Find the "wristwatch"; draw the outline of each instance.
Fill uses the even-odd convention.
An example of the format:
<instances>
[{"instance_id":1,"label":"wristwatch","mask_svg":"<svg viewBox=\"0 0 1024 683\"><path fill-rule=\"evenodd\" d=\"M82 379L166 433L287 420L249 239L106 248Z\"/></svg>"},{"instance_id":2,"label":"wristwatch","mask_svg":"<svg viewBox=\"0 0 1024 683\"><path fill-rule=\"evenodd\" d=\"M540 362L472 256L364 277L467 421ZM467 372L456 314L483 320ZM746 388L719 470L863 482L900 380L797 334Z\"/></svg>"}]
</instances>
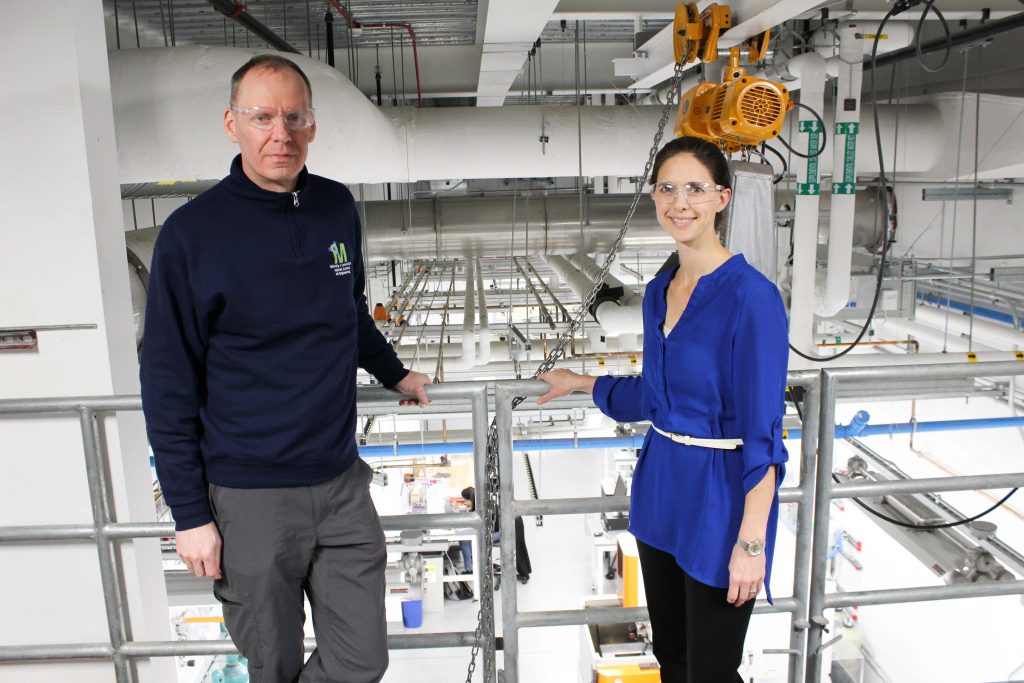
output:
<instances>
[{"instance_id":1,"label":"wristwatch","mask_svg":"<svg viewBox=\"0 0 1024 683\"><path fill-rule=\"evenodd\" d=\"M755 557L762 554L765 546L764 541L758 540L746 541L738 540L736 545L742 549L751 556Z\"/></svg>"}]
</instances>

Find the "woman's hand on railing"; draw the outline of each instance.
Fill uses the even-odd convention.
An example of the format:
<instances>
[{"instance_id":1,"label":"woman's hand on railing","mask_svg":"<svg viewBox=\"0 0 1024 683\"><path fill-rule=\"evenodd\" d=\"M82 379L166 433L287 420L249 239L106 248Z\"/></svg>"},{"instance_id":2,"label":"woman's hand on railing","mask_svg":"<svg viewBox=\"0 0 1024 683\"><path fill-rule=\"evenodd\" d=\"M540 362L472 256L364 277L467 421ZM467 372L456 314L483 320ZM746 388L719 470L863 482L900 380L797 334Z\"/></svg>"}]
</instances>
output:
<instances>
[{"instance_id":1,"label":"woman's hand on railing","mask_svg":"<svg viewBox=\"0 0 1024 683\"><path fill-rule=\"evenodd\" d=\"M592 393L596 378L592 376L579 374L565 369L556 369L540 375L536 378L550 385L550 390L537 399L537 404L542 405L550 401L567 395L576 391Z\"/></svg>"}]
</instances>

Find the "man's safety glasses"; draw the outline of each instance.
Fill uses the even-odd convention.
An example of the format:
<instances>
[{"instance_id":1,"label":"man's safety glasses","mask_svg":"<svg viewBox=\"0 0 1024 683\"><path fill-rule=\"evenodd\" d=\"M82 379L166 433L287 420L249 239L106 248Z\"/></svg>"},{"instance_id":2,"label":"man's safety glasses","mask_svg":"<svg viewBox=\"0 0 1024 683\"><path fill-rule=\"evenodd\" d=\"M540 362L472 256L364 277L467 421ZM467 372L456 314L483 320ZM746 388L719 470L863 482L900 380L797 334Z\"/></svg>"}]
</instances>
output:
<instances>
[{"instance_id":1,"label":"man's safety glasses","mask_svg":"<svg viewBox=\"0 0 1024 683\"><path fill-rule=\"evenodd\" d=\"M297 132L312 127L315 121L315 113L313 107L282 111L267 107L236 107L232 106L231 109L238 114L244 123L259 130L272 130L278 117L281 116L287 129L293 132Z\"/></svg>"}]
</instances>

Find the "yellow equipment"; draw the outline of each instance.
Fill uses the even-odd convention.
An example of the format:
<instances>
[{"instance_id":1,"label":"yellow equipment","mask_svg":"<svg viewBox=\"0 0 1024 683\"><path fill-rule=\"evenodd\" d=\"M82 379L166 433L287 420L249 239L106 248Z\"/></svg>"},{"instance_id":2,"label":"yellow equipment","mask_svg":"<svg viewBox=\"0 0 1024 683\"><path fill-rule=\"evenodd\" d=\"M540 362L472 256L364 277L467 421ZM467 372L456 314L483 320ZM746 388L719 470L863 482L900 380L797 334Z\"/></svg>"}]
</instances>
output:
<instances>
[{"instance_id":1,"label":"yellow equipment","mask_svg":"<svg viewBox=\"0 0 1024 683\"><path fill-rule=\"evenodd\" d=\"M597 683L661 683L660 669L655 665L647 666L635 664L625 664L612 666L598 666L597 671Z\"/></svg>"},{"instance_id":2,"label":"yellow equipment","mask_svg":"<svg viewBox=\"0 0 1024 683\"><path fill-rule=\"evenodd\" d=\"M781 130L786 114L793 107L787 88L774 82L750 76L739 65L740 47L730 49L729 65L722 83L702 82L681 96L675 127L675 136L692 135L712 142L731 153L777 136ZM711 4L698 15L695 3L679 3L676 10L674 29L674 47L676 60L691 63L699 60L709 64L718 58L718 39L722 32L732 26L729 6ZM747 41L748 58L752 61L763 59L768 45L769 31Z\"/></svg>"}]
</instances>

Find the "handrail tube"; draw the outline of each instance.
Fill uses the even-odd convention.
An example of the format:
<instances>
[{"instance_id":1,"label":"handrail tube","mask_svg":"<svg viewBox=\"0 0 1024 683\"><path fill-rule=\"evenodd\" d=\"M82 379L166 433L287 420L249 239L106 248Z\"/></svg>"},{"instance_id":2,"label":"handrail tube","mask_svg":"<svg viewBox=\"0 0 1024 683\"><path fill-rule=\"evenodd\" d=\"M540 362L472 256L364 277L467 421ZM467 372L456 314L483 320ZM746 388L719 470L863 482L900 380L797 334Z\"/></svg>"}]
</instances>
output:
<instances>
[{"instance_id":1,"label":"handrail tube","mask_svg":"<svg viewBox=\"0 0 1024 683\"><path fill-rule=\"evenodd\" d=\"M78 524L73 525L18 526L0 527L0 543L7 543L46 541L64 541L85 540L96 541L96 529L90 525Z\"/></svg>"},{"instance_id":2,"label":"handrail tube","mask_svg":"<svg viewBox=\"0 0 1024 683\"><path fill-rule=\"evenodd\" d=\"M934 586L875 590L828 594L825 598L825 607L830 608L942 600L983 597L1017 595L1024 594L1024 579L1013 581L993 581L981 583L969 583Z\"/></svg>"},{"instance_id":3,"label":"handrail tube","mask_svg":"<svg viewBox=\"0 0 1024 683\"><path fill-rule=\"evenodd\" d=\"M525 516L566 515L605 512L615 512L628 511L630 506L630 498L623 496L603 496L599 497L585 497L561 499L517 500L513 502L514 517ZM781 503L801 503L805 497L803 493L798 487L789 487L779 490L779 499Z\"/></svg>"},{"instance_id":4,"label":"handrail tube","mask_svg":"<svg viewBox=\"0 0 1024 683\"><path fill-rule=\"evenodd\" d=\"M927 378L960 379L983 377L997 377L1024 374L1024 362L1015 360L970 363L948 363L905 366L895 365L879 367L874 366L827 368L822 372L828 372L836 380L881 380L896 383L907 380Z\"/></svg>"},{"instance_id":5,"label":"handrail tube","mask_svg":"<svg viewBox=\"0 0 1024 683\"><path fill-rule=\"evenodd\" d=\"M903 493L933 493L949 491L960 491L1024 487L1024 472L1002 474L928 478L918 479L874 481L834 484L830 493L831 498L870 497Z\"/></svg>"},{"instance_id":6,"label":"handrail tube","mask_svg":"<svg viewBox=\"0 0 1024 683\"><path fill-rule=\"evenodd\" d=\"M62 659L109 659L116 655L128 658L141 658L192 655L212 655L239 654L238 650L230 640L184 640L180 641L137 641L127 642L116 652L106 643L84 643L29 646L0 646L0 662L31 661ZM440 647L467 647L473 645L474 632L445 632L441 633L401 634L388 634L388 649L414 649ZM303 644L305 652L312 652L316 647L316 638L305 638Z\"/></svg>"},{"instance_id":7,"label":"handrail tube","mask_svg":"<svg viewBox=\"0 0 1024 683\"><path fill-rule=\"evenodd\" d=\"M592 607L575 610L546 610L521 612L515 616L515 621L518 628L546 627L551 626L592 624L597 625L618 624L649 620L649 612L647 607L631 607L627 608L616 606L609 607Z\"/></svg>"}]
</instances>

